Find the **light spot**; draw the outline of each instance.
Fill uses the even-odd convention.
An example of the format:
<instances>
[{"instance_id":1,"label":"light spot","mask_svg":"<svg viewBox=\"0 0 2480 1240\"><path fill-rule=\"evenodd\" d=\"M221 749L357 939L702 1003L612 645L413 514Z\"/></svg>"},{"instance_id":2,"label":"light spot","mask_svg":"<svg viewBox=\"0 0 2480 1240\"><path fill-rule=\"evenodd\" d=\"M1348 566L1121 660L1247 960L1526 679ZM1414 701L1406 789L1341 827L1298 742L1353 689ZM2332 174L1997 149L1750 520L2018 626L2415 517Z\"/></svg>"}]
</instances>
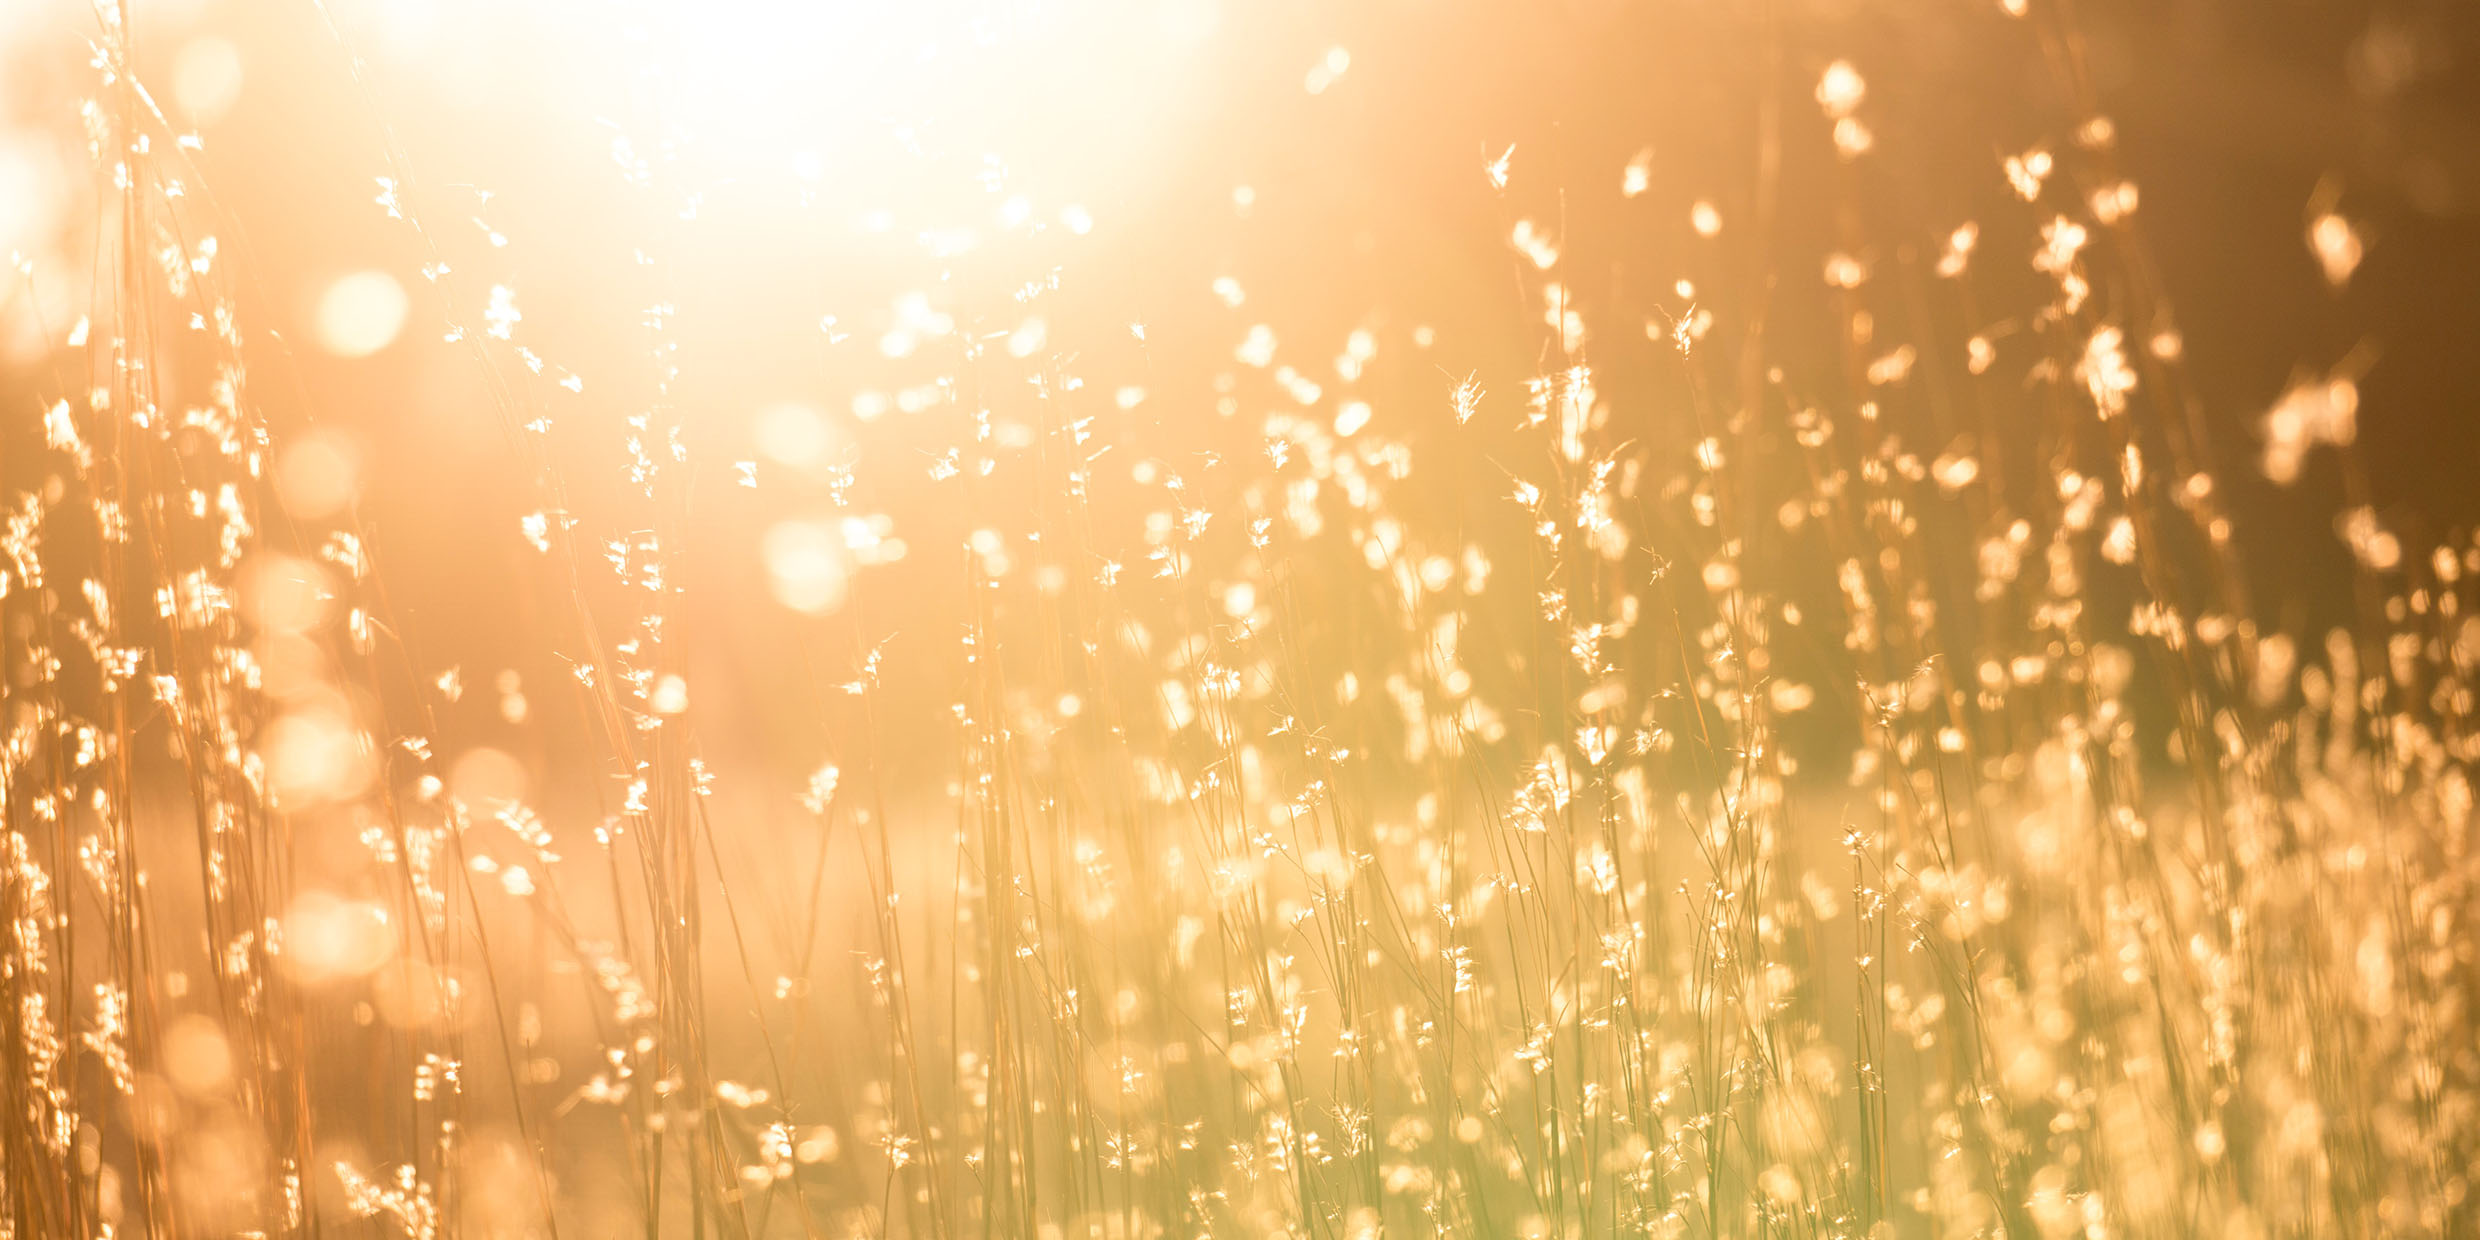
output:
<instances>
[{"instance_id":1,"label":"light spot","mask_svg":"<svg viewBox=\"0 0 2480 1240\"><path fill-rule=\"evenodd\" d=\"M228 114L240 95L244 79L243 64L237 48L229 39L206 34L184 43L176 55L172 73L172 97L193 125L211 126Z\"/></svg>"},{"instance_id":2,"label":"light spot","mask_svg":"<svg viewBox=\"0 0 2480 1240\"><path fill-rule=\"evenodd\" d=\"M2314 219L2308 231L2310 245L2328 282L2338 288L2346 284L2364 257L2364 247L2359 235L2347 219L2333 212L2325 212Z\"/></svg>"},{"instance_id":3,"label":"light spot","mask_svg":"<svg viewBox=\"0 0 2480 1240\"><path fill-rule=\"evenodd\" d=\"M810 406L794 401L767 406L756 415L751 430L760 455L780 465L801 469L815 468L826 463L836 438L823 415Z\"/></svg>"},{"instance_id":4,"label":"light spot","mask_svg":"<svg viewBox=\"0 0 2480 1240\"><path fill-rule=\"evenodd\" d=\"M689 699L685 680L677 675L665 675L657 681L648 698L649 707L656 715L673 716L686 712Z\"/></svg>"},{"instance_id":5,"label":"light spot","mask_svg":"<svg viewBox=\"0 0 2480 1240\"><path fill-rule=\"evenodd\" d=\"M191 1012L174 1019L163 1031L161 1047L161 1065L166 1078L183 1094L194 1100L209 1099L221 1093L232 1080L233 1056L228 1038L214 1020Z\"/></svg>"},{"instance_id":6,"label":"light spot","mask_svg":"<svg viewBox=\"0 0 2480 1240\"><path fill-rule=\"evenodd\" d=\"M386 910L370 902L347 900L327 891L311 890L296 898L280 920L279 958L291 974L303 981L316 982L364 976L381 967L395 952L396 943Z\"/></svg>"},{"instance_id":7,"label":"light spot","mask_svg":"<svg viewBox=\"0 0 2480 1240\"><path fill-rule=\"evenodd\" d=\"M507 806L522 803L528 791L530 780L526 769L518 759L502 750L487 746L477 746L460 754L449 771L449 789L456 800L479 812L491 813Z\"/></svg>"},{"instance_id":8,"label":"light spot","mask_svg":"<svg viewBox=\"0 0 2480 1240\"><path fill-rule=\"evenodd\" d=\"M849 559L841 527L824 521L790 520L777 523L764 534L761 548L773 595L783 606L805 614L826 614L841 606L848 591Z\"/></svg>"},{"instance_id":9,"label":"light spot","mask_svg":"<svg viewBox=\"0 0 2480 1240\"><path fill-rule=\"evenodd\" d=\"M362 358L382 351L397 338L406 320L410 302L401 284L385 271L365 270L338 277L319 295L314 325L317 341L327 352L342 358Z\"/></svg>"},{"instance_id":10,"label":"light spot","mask_svg":"<svg viewBox=\"0 0 2480 1240\"><path fill-rule=\"evenodd\" d=\"M300 520L318 520L333 516L352 504L358 495L360 453L352 442L338 435L315 432L288 445L279 455L272 475L277 495L286 513Z\"/></svg>"},{"instance_id":11,"label":"light spot","mask_svg":"<svg viewBox=\"0 0 2480 1240\"><path fill-rule=\"evenodd\" d=\"M1317 64L1309 70L1304 85L1308 93L1314 95L1321 94L1341 78L1350 67L1351 59L1349 52L1340 45L1329 49Z\"/></svg>"},{"instance_id":12,"label":"light spot","mask_svg":"<svg viewBox=\"0 0 2480 1240\"><path fill-rule=\"evenodd\" d=\"M326 571L314 562L274 553L264 553L253 558L246 566L239 582L242 614L260 632L298 634L316 628L328 617L334 596Z\"/></svg>"},{"instance_id":13,"label":"light spot","mask_svg":"<svg viewBox=\"0 0 2480 1240\"><path fill-rule=\"evenodd\" d=\"M1836 60L1827 67L1815 92L1816 99L1828 117L1838 119L1849 118L1866 96L1866 82L1848 61Z\"/></svg>"},{"instance_id":14,"label":"light spot","mask_svg":"<svg viewBox=\"0 0 2480 1240\"><path fill-rule=\"evenodd\" d=\"M1043 319L1036 317L1028 319L1007 338L1007 350L1011 356L1019 358L1029 357L1043 348L1047 338L1047 328Z\"/></svg>"},{"instance_id":15,"label":"light spot","mask_svg":"<svg viewBox=\"0 0 2480 1240\"><path fill-rule=\"evenodd\" d=\"M1646 192L1650 186L1651 164L1654 152L1648 147L1639 151L1623 170L1621 191L1624 198L1635 198Z\"/></svg>"}]
</instances>

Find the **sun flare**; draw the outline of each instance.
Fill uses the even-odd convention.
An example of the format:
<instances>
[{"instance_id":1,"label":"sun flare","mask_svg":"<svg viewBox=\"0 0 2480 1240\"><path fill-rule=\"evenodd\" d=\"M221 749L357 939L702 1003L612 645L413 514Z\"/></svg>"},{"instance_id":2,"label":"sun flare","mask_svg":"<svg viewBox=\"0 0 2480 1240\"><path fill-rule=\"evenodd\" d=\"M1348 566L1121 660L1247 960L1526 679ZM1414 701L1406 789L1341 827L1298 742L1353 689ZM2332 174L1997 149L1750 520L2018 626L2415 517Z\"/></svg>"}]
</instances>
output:
<instances>
[{"instance_id":1,"label":"sun flare","mask_svg":"<svg viewBox=\"0 0 2480 1240\"><path fill-rule=\"evenodd\" d=\"M2480 327L2475 30L2442 4L2093 0L1372 0L823 0L22 0L0 23L0 1109L0 1237L592 1236L1160 1240L2462 1237L2480 1231L2473 764L2480 763L2480 427L2467 342Z\"/></svg>"}]
</instances>

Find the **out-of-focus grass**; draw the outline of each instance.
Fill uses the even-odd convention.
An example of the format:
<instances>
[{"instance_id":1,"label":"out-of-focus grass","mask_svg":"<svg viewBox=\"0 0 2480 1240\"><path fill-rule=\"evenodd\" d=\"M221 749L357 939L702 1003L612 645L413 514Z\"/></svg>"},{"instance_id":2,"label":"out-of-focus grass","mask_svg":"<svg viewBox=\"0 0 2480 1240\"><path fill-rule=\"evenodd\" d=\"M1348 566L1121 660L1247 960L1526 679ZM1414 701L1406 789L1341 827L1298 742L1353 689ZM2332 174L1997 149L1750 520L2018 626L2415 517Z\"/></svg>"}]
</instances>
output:
<instances>
[{"instance_id":1,"label":"out-of-focus grass","mask_svg":"<svg viewBox=\"0 0 2480 1240\"><path fill-rule=\"evenodd\" d=\"M428 267L532 499L503 542L530 558L534 607L391 594L390 556L427 532L361 527L328 440L272 427L188 147L125 70L125 31L103 11L90 124L101 222L95 302L8 445L0 614L6 634L0 1208L12 1235L2105 1236L2457 1235L2474 1227L2469 818L2476 547L2411 545L2380 523L2355 460L2357 361L2300 383L2266 418L2261 458L2215 451L2066 15L2031 6L2073 125L1991 160L2002 212L1811 255L1769 245L1786 141L1861 167L1880 142L1861 69L1783 64L1773 22L1718 27L1769 64L1742 216L1697 200L1691 231L1748 237L1745 292L1628 323L1590 308L1556 222L1508 215L1532 374L1488 379L1422 325L1382 322L1319 345L1238 321L1188 439L1135 417L1157 376L1084 374L1075 341L957 324L929 300L899 308L882 349L938 372L848 423L786 414L749 462L707 452L677 380L669 303L647 312L626 426L574 425L509 286ZM2215 464L2243 459L2282 483L2338 455L2355 626L2298 634L2251 587ZM829 748L795 773L700 741L735 729L704 688L725 610L781 605L822 616L772 659ZM427 660L406 616L438 606L502 609L565 681ZM765 575L701 572L702 513L743 484L815 488L817 507L748 550ZM2340 286L2361 239L2327 204L2302 239ZM1428 406L1374 409L1353 385L1400 352ZM397 167L378 205L430 246L427 187ZM1840 357L1788 357L1782 319L1830 321ZM1472 175L1503 191L1530 175L1519 152L1476 156Z\"/></svg>"}]
</instances>

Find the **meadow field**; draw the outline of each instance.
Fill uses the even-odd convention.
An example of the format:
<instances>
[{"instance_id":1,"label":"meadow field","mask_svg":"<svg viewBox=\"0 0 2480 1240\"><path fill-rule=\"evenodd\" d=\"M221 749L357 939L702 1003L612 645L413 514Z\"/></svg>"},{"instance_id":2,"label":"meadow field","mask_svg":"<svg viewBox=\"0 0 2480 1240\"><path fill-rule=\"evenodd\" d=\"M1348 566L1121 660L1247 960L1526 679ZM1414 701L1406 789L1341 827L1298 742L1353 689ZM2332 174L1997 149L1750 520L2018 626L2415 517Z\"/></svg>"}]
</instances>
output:
<instances>
[{"instance_id":1,"label":"meadow field","mask_svg":"<svg viewBox=\"0 0 2480 1240\"><path fill-rule=\"evenodd\" d=\"M0 1237L1014 1237L1029 1240L2468 1237L2480 1233L2474 770L2480 751L2480 18L2429 0L914 0L15 0L0 20L0 1155Z\"/></svg>"}]
</instances>

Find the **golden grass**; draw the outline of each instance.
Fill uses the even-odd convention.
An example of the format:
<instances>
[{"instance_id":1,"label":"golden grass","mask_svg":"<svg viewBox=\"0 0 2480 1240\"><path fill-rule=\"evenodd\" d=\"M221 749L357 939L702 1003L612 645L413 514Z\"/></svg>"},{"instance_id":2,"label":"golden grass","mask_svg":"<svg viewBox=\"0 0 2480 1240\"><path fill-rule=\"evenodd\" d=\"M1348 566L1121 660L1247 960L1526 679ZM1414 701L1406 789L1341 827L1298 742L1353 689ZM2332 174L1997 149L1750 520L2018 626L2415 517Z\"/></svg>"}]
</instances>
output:
<instances>
[{"instance_id":1,"label":"golden grass","mask_svg":"<svg viewBox=\"0 0 2480 1240\"><path fill-rule=\"evenodd\" d=\"M1152 456L1107 384L1075 381L1065 347L955 338L938 452L859 452L829 468L827 533L768 542L779 593L838 620L806 630L793 704L831 739L816 765L748 776L774 809L731 809L730 774L765 764L701 748L700 632L682 619L700 503L773 468L692 453L660 385L621 439L626 498L571 508L571 475L512 293L467 288L450 334L488 384L532 494L521 530L552 611L519 636L574 672L552 684L427 662L388 589L392 531L279 506L287 438L262 415L232 289L183 150L126 71L107 7L92 128L106 229L94 327L60 352L40 427L10 440L0 594L6 654L0 1212L10 1236L352 1235L2276 1237L2468 1234L2475 1117L2469 833L2479 547L2407 546L2350 496L2357 625L2321 634L2273 629L2244 569L2107 125L2093 119L1991 163L2019 200L1916 249L1774 257L1775 303L1819 310L1853 343L1811 388L1755 316L1694 308L1659 323L1661 419L1600 388L1596 322L1570 304L1553 229L1510 221L1541 363L1522 387L1485 382L1438 350L1429 409L1371 414L1348 380L1407 331L1351 339L1325 393L1279 325L1231 338L1239 452ZM2352 454L2356 389L2341 375L2300 386L2272 416L2262 469L2288 481L2312 453ZM1834 61L1804 116L1848 160L1870 159L1868 82ZM500 748L557 728L591 792L560 804ZM921 494L963 514L959 547L872 517ZM2358 264L2357 235L2326 211L2306 239L2337 284ZM1890 308L1915 294L2008 329L1938 333ZM2072 26L2032 5L2065 79L2079 81ZM424 227L421 183L385 182L386 212ZM1039 379L995 418L955 392ZM1520 151L1473 169L1499 187L1527 176ZM891 634L872 617L898 609L942 626Z\"/></svg>"}]
</instances>

